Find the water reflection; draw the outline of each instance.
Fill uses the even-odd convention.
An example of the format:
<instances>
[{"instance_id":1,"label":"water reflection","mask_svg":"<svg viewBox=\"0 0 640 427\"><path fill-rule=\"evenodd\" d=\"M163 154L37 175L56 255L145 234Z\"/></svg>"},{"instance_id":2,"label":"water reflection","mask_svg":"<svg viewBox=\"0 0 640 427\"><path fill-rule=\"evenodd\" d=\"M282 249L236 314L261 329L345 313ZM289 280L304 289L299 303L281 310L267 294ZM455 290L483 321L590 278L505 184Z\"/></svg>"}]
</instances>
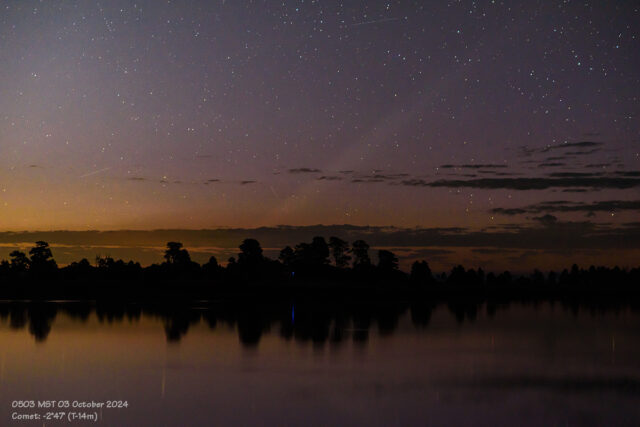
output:
<instances>
[{"instance_id":1,"label":"water reflection","mask_svg":"<svg viewBox=\"0 0 640 427\"><path fill-rule=\"evenodd\" d=\"M26 328L37 342L44 342L54 326L56 317L61 314L85 324L94 313L100 324L114 324L139 321L143 316L160 319L163 325L167 342L178 343L189 331L191 327L201 323L214 330L222 325L236 330L240 342L247 347L256 347L265 333L276 331L282 339L309 342L321 347L328 342L335 346L347 340L362 344L368 342L371 332L383 337L395 333L402 316L408 315L414 328L418 330L428 328L434 310L445 306L459 324L475 321L480 313L486 313L488 318L494 318L499 310L509 310L511 305L530 306L537 311L541 306L556 307L574 317L581 313L588 313L592 316L607 313L617 314L625 310L640 312L638 305L629 302L616 300L586 301L506 301L475 299L470 298L451 301L395 301L361 303L341 302L282 301L278 302L240 301L226 301L200 302L196 304L149 304L102 302L0 302L0 321L8 321L9 328L18 330Z\"/></svg>"},{"instance_id":2,"label":"water reflection","mask_svg":"<svg viewBox=\"0 0 640 427\"><path fill-rule=\"evenodd\" d=\"M321 300L226 301L140 305L109 302L0 302L0 425L10 418L13 399L127 399L133 404L125 411L104 413L105 425L591 425L636 425L640 415L640 344L636 338L640 319L638 307L627 301L511 301L471 298L454 300L341 302Z\"/></svg>"}]
</instances>

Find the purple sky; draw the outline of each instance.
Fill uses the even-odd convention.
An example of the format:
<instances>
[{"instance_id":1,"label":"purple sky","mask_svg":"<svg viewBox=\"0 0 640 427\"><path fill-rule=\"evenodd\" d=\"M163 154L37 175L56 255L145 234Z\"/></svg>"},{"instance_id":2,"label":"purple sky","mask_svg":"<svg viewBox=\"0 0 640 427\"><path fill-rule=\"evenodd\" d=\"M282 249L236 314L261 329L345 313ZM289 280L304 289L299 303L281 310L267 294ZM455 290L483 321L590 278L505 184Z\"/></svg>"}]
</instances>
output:
<instances>
[{"instance_id":1,"label":"purple sky","mask_svg":"<svg viewBox=\"0 0 640 427\"><path fill-rule=\"evenodd\" d=\"M126 1L64 1L4 1L0 18L0 231L252 227L282 225L345 224L432 228L458 227L467 232L562 227L569 233L583 233L577 224L608 231L635 227L640 209L640 7L637 2L523 1L519 2L327 1Z\"/></svg>"}]
</instances>

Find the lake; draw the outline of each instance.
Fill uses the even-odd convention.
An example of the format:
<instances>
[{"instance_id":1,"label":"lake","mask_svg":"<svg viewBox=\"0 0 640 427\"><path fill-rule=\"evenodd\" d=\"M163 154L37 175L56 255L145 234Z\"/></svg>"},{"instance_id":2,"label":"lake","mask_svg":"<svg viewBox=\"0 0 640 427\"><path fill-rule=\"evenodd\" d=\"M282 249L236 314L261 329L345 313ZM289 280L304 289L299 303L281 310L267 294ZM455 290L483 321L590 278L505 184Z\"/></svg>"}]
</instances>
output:
<instances>
[{"instance_id":1,"label":"lake","mask_svg":"<svg viewBox=\"0 0 640 427\"><path fill-rule=\"evenodd\" d=\"M376 303L360 304L202 302L181 307L121 305L101 305L73 302L30 303L0 302L0 424L8 425L15 416L64 412L94 414L103 425L560 425L637 425L640 421L640 312L623 305L596 308L555 303L489 305L485 303L437 304ZM20 425L63 425L69 421L41 420L14 422ZM113 402L117 408L91 408L92 402ZM58 407L37 408L48 400Z\"/></svg>"}]
</instances>

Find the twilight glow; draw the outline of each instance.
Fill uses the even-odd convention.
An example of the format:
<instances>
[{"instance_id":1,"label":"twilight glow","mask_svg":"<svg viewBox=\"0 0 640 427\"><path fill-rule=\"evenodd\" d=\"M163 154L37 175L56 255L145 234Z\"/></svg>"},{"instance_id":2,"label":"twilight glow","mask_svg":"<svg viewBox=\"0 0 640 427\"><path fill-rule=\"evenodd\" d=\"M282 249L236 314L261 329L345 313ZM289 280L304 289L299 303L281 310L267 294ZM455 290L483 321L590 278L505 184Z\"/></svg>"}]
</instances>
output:
<instances>
[{"instance_id":1,"label":"twilight glow","mask_svg":"<svg viewBox=\"0 0 640 427\"><path fill-rule=\"evenodd\" d=\"M637 264L640 242L640 6L635 2L453 2L373 1L361 2L113 1L5 1L0 13L0 231L204 229L345 224L396 227L396 234L375 230L369 239L377 246L413 248L408 257L432 257L444 267L459 261L500 266L574 262ZM60 232L49 236L57 259L77 256L54 245L96 245L93 240L77 241ZM33 235L0 233L0 258ZM209 240L192 243L211 251L238 246L212 234ZM110 241L104 245L161 246L164 235L152 241ZM293 243L275 230L264 246ZM360 233L338 228L347 237ZM294 235L307 238L316 229Z\"/></svg>"}]
</instances>

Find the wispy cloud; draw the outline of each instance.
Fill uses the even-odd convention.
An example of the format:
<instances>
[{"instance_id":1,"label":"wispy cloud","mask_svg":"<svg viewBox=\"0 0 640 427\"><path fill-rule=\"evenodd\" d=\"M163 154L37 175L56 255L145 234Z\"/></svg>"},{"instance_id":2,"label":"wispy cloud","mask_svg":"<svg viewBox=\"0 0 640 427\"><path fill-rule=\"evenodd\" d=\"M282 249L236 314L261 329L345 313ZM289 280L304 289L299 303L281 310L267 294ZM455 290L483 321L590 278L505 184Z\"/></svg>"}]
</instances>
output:
<instances>
[{"instance_id":1,"label":"wispy cloud","mask_svg":"<svg viewBox=\"0 0 640 427\"><path fill-rule=\"evenodd\" d=\"M318 173L323 172L319 169L302 167L304 168L297 168L289 169L288 172L292 174L307 173Z\"/></svg>"},{"instance_id":2,"label":"wispy cloud","mask_svg":"<svg viewBox=\"0 0 640 427\"><path fill-rule=\"evenodd\" d=\"M503 168L507 168L508 166L504 164L461 164L457 165L451 164L445 164L440 166L440 168L445 169L451 169L455 168L466 169L488 169Z\"/></svg>"},{"instance_id":3,"label":"wispy cloud","mask_svg":"<svg viewBox=\"0 0 640 427\"><path fill-rule=\"evenodd\" d=\"M439 180L430 182L422 179L414 179L404 180L400 183L405 186L424 187L474 188L481 189L500 189L523 190L543 190L553 188L565 188L576 187L596 189L627 189L640 186L640 178L634 178L603 176L584 176L567 174L567 177L493 178L484 178L465 180Z\"/></svg>"},{"instance_id":4,"label":"wispy cloud","mask_svg":"<svg viewBox=\"0 0 640 427\"><path fill-rule=\"evenodd\" d=\"M601 201L589 203L565 201L555 201L543 202L531 205L521 208L495 208L490 211L491 213L512 216L524 214L534 214L554 212L554 213L573 212L605 212L628 211L640 210L640 200L629 201L619 200L611 200L609 201Z\"/></svg>"}]
</instances>

